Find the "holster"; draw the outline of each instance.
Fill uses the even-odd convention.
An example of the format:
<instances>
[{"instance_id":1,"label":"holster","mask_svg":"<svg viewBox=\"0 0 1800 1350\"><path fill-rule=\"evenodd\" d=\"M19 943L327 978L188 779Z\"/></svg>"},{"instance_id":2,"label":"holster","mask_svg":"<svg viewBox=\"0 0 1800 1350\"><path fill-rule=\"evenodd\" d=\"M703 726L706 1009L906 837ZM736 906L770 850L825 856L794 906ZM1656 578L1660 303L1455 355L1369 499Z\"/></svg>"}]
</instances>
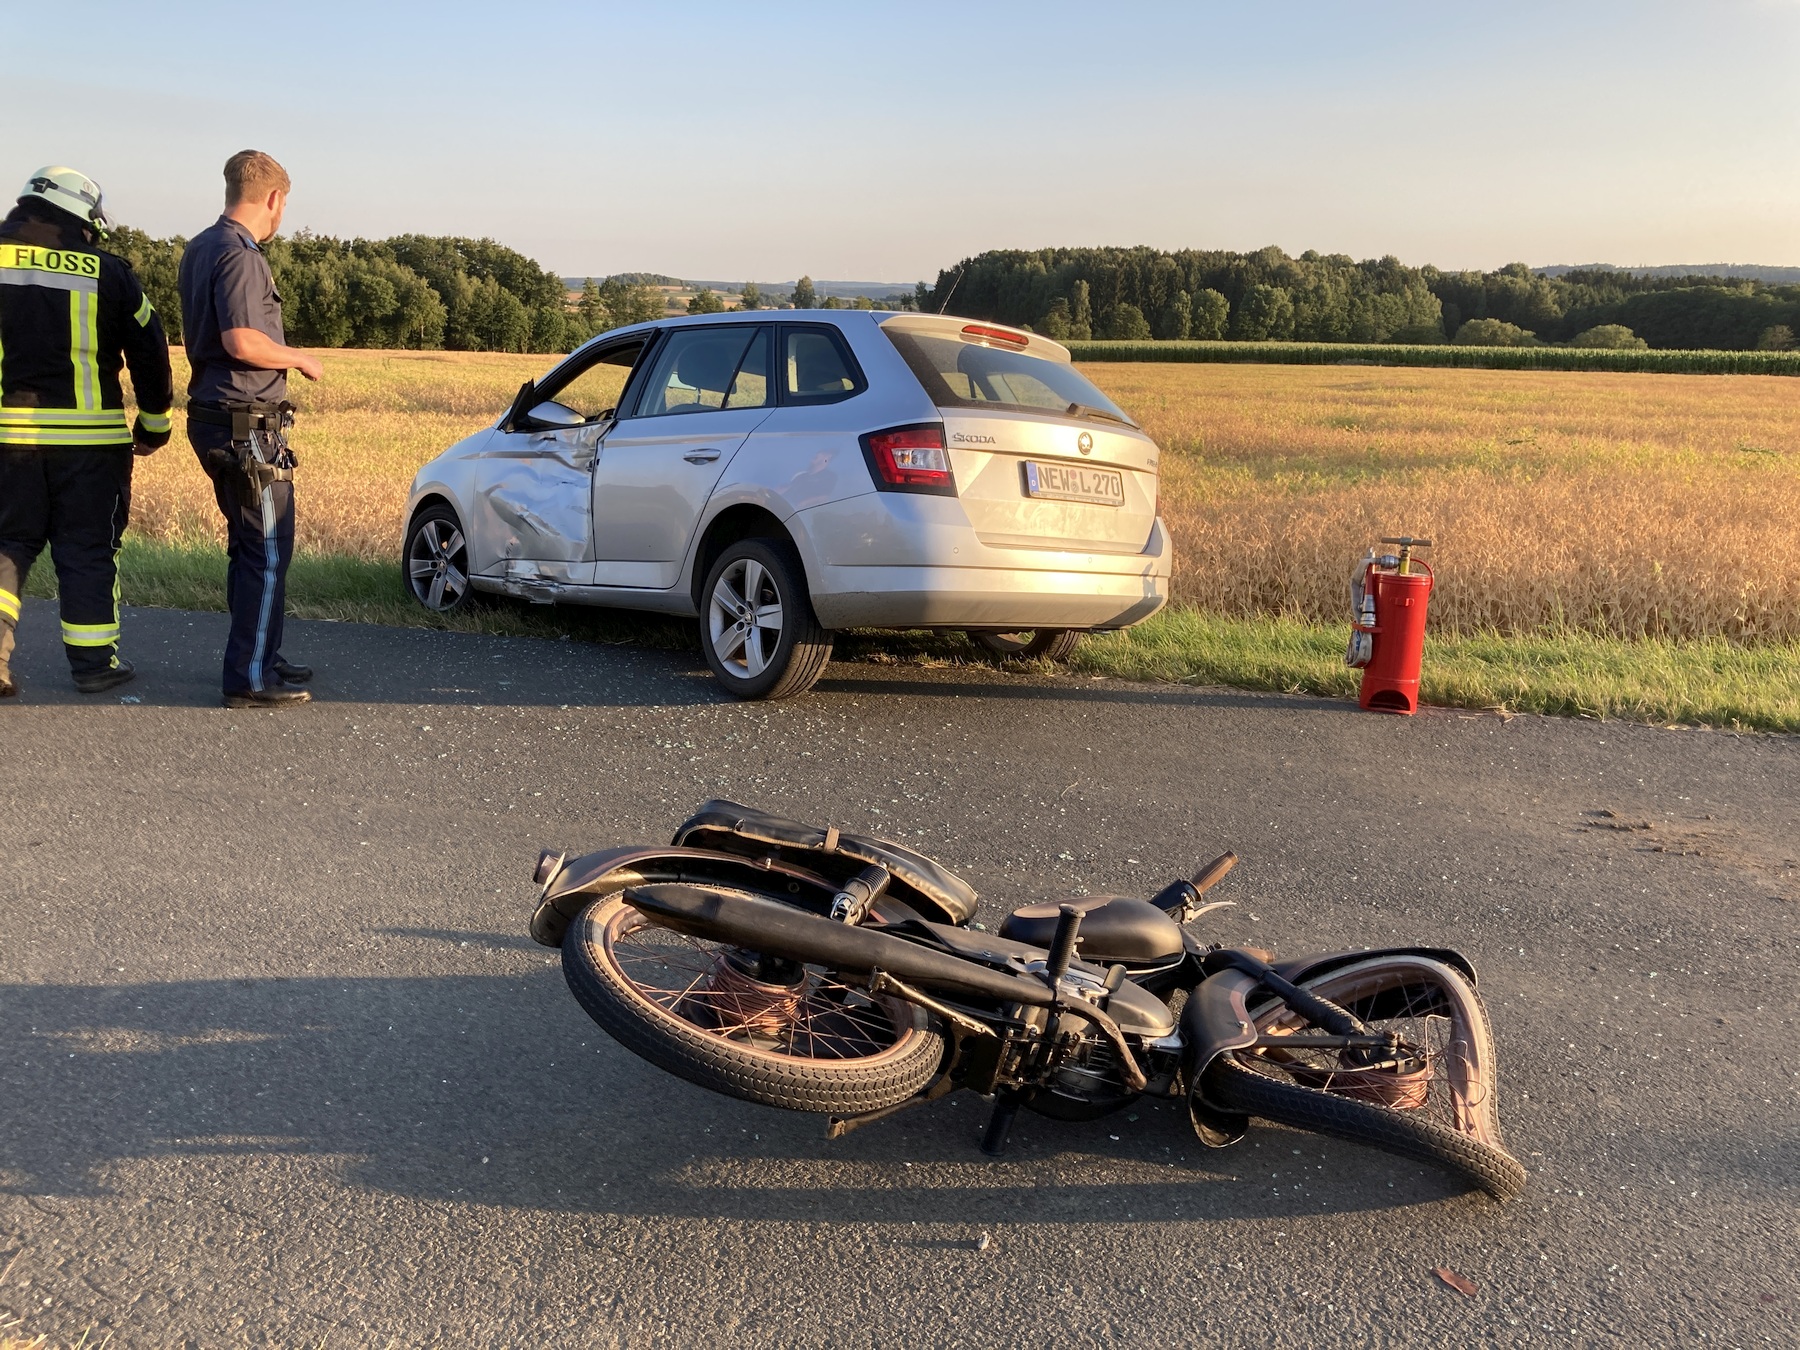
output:
<instances>
[{"instance_id":1,"label":"holster","mask_svg":"<svg viewBox=\"0 0 1800 1350\"><path fill-rule=\"evenodd\" d=\"M249 429L241 442L234 436L232 447L239 470L258 491L274 483L293 481L297 460L287 442L284 427L271 430Z\"/></svg>"},{"instance_id":2,"label":"holster","mask_svg":"<svg viewBox=\"0 0 1800 1350\"><path fill-rule=\"evenodd\" d=\"M188 412L189 419L205 424L230 427L230 453L239 472L258 490L277 482L292 482L298 459L289 446L286 433L294 423L294 405L284 400L277 403L253 402L229 402L218 405L191 405Z\"/></svg>"}]
</instances>

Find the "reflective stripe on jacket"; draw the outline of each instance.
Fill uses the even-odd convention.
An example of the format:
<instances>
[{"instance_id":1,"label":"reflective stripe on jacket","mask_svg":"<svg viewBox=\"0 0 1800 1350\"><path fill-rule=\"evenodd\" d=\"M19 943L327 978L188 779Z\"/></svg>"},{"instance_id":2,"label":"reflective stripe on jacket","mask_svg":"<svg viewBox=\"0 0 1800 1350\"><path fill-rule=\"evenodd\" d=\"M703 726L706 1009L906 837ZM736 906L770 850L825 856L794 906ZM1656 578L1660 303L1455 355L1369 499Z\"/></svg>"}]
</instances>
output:
<instances>
[{"instance_id":1,"label":"reflective stripe on jacket","mask_svg":"<svg viewBox=\"0 0 1800 1350\"><path fill-rule=\"evenodd\" d=\"M159 319L127 261L88 245L72 218L64 225L54 212L34 212L21 205L0 224L0 447L128 446L135 440L157 447L169 440L172 384L166 338ZM139 410L136 429L127 423L119 371L128 365Z\"/></svg>"}]
</instances>

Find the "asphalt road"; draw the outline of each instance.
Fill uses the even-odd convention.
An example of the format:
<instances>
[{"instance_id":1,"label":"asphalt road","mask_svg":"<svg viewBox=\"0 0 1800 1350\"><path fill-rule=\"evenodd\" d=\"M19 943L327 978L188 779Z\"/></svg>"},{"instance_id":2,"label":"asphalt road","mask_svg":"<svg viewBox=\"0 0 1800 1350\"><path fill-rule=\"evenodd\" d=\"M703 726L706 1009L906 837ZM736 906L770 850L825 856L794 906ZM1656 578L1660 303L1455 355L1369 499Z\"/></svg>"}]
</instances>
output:
<instances>
[{"instance_id":1,"label":"asphalt road","mask_svg":"<svg viewBox=\"0 0 1800 1350\"><path fill-rule=\"evenodd\" d=\"M1393 720L1329 701L877 664L835 665L813 696L776 706L726 703L695 659L677 653L328 624L292 624L288 654L321 666L316 706L278 714L214 707L221 617L134 610L125 630L141 679L97 700L67 693L51 610L29 604L19 661L27 696L0 713L0 1324L113 1346L1407 1344L1796 1344L1800 1317L1796 1252L1799 1110L1800 740L1439 711ZM1402 941L1455 942L1477 961L1500 1038L1504 1125L1534 1179L1524 1198L1500 1207L1413 1163L1272 1127L1209 1153L1166 1104L1084 1125L1025 1118L1003 1162L975 1151L983 1105L967 1094L830 1143L818 1118L739 1105L664 1076L608 1041L568 996L554 956L525 937L536 849L664 840L690 807L713 794L907 839L972 877L990 921L1014 904L1078 887L1147 891L1228 846L1244 856L1215 935L1289 950ZM1433 1278L1440 1265L1474 1281L1468 1298Z\"/></svg>"}]
</instances>

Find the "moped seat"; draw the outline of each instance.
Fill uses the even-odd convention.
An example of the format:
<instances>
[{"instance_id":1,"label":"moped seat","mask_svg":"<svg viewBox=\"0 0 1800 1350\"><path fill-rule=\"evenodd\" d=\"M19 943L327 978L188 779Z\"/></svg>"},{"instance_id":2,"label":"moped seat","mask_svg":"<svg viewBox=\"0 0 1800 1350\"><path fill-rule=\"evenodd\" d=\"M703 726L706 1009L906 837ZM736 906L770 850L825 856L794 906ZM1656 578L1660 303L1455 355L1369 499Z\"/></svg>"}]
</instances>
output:
<instances>
[{"instance_id":1,"label":"moped seat","mask_svg":"<svg viewBox=\"0 0 1800 1350\"><path fill-rule=\"evenodd\" d=\"M1014 911L1001 925L1000 936L1046 948L1051 945L1063 904L1071 905L1081 913L1079 956L1084 960L1096 964L1163 961L1178 957L1184 949L1182 929L1168 914L1143 899L1114 895L1090 895L1024 906Z\"/></svg>"}]
</instances>

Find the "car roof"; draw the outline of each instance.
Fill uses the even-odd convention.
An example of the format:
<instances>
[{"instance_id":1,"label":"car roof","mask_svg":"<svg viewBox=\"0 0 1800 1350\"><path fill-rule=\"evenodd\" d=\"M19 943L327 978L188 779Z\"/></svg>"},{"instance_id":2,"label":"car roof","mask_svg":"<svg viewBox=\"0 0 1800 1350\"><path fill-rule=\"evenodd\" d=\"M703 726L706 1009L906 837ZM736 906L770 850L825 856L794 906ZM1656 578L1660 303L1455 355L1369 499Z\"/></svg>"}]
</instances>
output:
<instances>
[{"instance_id":1,"label":"car roof","mask_svg":"<svg viewBox=\"0 0 1800 1350\"><path fill-rule=\"evenodd\" d=\"M786 322L825 322L841 327L842 321L853 316L881 318L889 316L896 311L842 309L830 310L820 309L800 310L783 309L735 310L704 314L679 315L606 330L576 348L576 353L599 343L612 341L638 334L647 334L665 329L689 326L765 322L775 319Z\"/></svg>"}]
</instances>

